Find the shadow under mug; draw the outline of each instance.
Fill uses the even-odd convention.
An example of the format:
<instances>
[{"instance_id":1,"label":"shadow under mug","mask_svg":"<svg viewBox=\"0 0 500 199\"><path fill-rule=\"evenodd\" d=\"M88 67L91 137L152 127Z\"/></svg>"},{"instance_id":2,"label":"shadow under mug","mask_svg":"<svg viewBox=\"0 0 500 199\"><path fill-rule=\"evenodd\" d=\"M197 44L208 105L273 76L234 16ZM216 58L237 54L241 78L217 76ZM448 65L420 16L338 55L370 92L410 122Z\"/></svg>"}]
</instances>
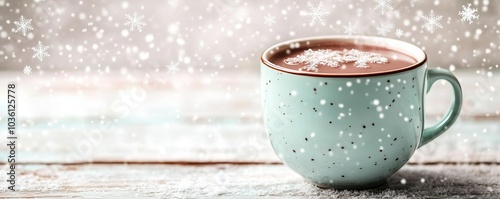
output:
<instances>
[{"instance_id":1,"label":"shadow under mug","mask_svg":"<svg viewBox=\"0 0 500 199\"><path fill-rule=\"evenodd\" d=\"M426 144L447 130L456 120L460 112L462 101L462 92L459 82L450 71L439 69L427 69L427 56L420 48L402 41L386 38L362 36L323 36L288 41L272 46L263 53L261 59L261 87L264 125L274 150L284 164L317 186L325 188L348 189L361 189L374 187L382 184L408 161L416 149ZM352 43L356 45L369 45L401 52L416 59L418 63L403 69L370 74L354 75L318 74L296 71L281 67L269 61L273 54L288 49L293 44L298 44L302 47L317 47L326 42L334 42ZM440 79L448 81L452 86L454 93L454 100L449 111L443 119L434 126L424 129L424 97L434 82Z\"/></svg>"}]
</instances>

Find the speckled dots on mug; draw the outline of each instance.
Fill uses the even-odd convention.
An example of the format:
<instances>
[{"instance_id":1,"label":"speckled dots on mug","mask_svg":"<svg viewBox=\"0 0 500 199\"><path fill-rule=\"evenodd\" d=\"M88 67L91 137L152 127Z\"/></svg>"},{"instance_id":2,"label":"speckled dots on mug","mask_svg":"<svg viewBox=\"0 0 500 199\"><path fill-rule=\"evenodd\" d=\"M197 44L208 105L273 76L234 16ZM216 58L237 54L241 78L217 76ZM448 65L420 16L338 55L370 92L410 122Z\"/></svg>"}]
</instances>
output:
<instances>
[{"instance_id":1,"label":"speckled dots on mug","mask_svg":"<svg viewBox=\"0 0 500 199\"><path fill-rule=\"evenodd\" d=\"M261 62L261 85L265 127L274 150L284 164L317 186L327 188L351 189L366 188L381 184L404 165L421 143L424 121L423 101L426 92L427 64L423 63L419 67L395 73L362 77L322 77L293 74L274 69Z\"/></svg>"}]
</instances>

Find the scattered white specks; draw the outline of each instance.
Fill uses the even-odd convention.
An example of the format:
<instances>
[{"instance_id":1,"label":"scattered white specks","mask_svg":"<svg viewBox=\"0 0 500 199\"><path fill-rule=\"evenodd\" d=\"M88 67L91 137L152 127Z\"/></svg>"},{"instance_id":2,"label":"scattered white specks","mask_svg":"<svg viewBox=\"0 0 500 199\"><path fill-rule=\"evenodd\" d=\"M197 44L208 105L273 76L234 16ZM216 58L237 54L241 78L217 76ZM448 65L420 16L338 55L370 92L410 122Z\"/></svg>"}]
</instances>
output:
<instances>
[{"instance_id":1,"label":"scattered white specks","mask_svg":"<svg viewBox=\"0 0 500 199\"><path fill-rule=\"evenodd\" d=\"M326 104L326 100L325 99L321 99L320 102L321 105L325 105Z\"/></svg>"},{"instance_id":2,"label":"scattered white specks","mask_svg":"<svg viewBox=\"0 0 500 199\"><path fill-rule=\"evenodd\" d=\"M296 56L287 58L283 63L290 65L307 64L299 69L300 70L312 71L317 72L318 70L318 66L322 66L331 67L335 68L341 66L342 63L354 63L354 66L360 68L369 68L368 64L384 64L388 63L388 59L380 54L369 52L361 51L354 49L349 50L345 49L341 51L340 50L320 49L317 50L310 49L303 51L303 53Z\"/></svg>"}]
</instances>

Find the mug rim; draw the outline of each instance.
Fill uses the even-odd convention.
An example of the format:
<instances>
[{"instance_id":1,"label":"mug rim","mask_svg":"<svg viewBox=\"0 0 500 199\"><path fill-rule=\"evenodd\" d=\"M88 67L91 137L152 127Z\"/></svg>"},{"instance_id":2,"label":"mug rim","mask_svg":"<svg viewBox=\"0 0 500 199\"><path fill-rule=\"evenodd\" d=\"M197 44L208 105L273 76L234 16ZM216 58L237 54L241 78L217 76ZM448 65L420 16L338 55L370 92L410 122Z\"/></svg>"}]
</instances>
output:
<instances>
[{"instance_id":1,"label":"mug rim","mask_svg":"<svg viewBox=\"0 0 500 199\"><path fill-rule=\"evenodd\" d=\"M372 36L354 35L325 35L323 36L307 37L285 41L274 45L266 49L261 56L261 63L272 69L287 73L305 76L330 77L357 77L376 76L402 72L417 68L423 65L427 62L427 55L422 49L410 43L396 39ZM287 49L292 44L298 43L300 44L305 43L309 45L324 41L337 41L350 42L363 45L369 45L384 48L402 53L410 57L414 58L417 62L411 65L401 68L380 71L367 73L356 73L352 74L346 73L327 73L304 71L300 71L283 67L273 63L269 59L275 51L281 51ZM287 47L283 49L279 48Z\"/></svg>"}]
</instances>

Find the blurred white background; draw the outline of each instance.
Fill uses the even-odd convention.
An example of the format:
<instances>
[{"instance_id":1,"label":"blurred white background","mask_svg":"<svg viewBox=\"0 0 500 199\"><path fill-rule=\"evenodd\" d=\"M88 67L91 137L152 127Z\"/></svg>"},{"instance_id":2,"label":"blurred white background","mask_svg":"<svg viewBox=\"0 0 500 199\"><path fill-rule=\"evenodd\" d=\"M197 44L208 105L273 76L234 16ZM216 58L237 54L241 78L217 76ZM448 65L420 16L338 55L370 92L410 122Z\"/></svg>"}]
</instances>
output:
<instances>
[{"instance_id":1,"label":"blurred white background","mask_svg":"<svg viewBox=\"0 0 500 199\"><path fill-rule=\"evenodd\" d=\"M254 1L232 0L194 1L169 0L165 1L98 1L22 0L11 1L0 0L0 58L1 70L22 70L26 64L32 67L34 74L44 71L54 70L60 72L86 72L97 74L102 72L119 73L124 67L128 70L138 70L142 67L162 68L172 61L179 62L180 72L204 73L215 70L243 70L258 71L259 56L265 48L275 43L294 38L322 35L344 34L350 22L354 28L352 34L367 35L375 35L396 38L413 43L427 51L431 66L454 69L471 68L488 70L489 67L494 67L500 62L499 49L500 3L488 0L463 1L395 0L373 0L350 1L346 0L302 1ZM147 24L140 31L136 30L132 31L124 24L127 20L126 16L135 13ZM37 45L38 41L49 47L48 52L51 55L42 61L32 58L33 52L31 48ZM16 28L15 21L19 21L21 16L31 20L32 29L24 36L19 32L14 32ZM441 26L431 33L424 28L425 18L432 10ZM471 21L461 21L460 13L469 2L472 9L477 9L478 18ZM321 15L324 24L317 21L311 26L312 16L306 15L315 9L326 14ZM384 26L388 28L386 34L380 34L377 29ZM399 37L395 34L399 28L403 34Z\"/></svg>"},{"instance_id":2,"label":"blurred white background","mask_svg":"<svg viewBox=\"0 0 500 199\"><path fill-rule=\"evenodd\" d=\"M365 0L264 1L237 0L187 1L176 0L160 1L122 1L0 0L0 86L13 81L18 83L21 161L31 162L98 161L138 161L147 160L172 161L277 161L264 132L260 107L259 76L260 55L268 46L290 39L320 35L349 34L383 36L407 41L424 49L429 54L429 67L440 67L454 71L464 88L464 103L461 117L449 132L417 153L413 162L488 162L500 160L500 130L498 125L500 110L498 97L500 52L500 3L496 1ZM427 99L426 111L430 123L440 118L447 109L452 94L448 84L435 84ZM0 98L1 124L6 124L6 98ZM469 5L473 9L471 21L462 21L461 13ZM34 50L40 42L43 53L38 56ZM433 19L437 22L429 29L424 25ZM5 155L6 145L0 145L0 156ZM19 24L24 20L27 25L24 32ZM135 18L138 26L126 24ZM0 96L6 96L6 89L0 89Z\"/></svg>"}]
</instances>

